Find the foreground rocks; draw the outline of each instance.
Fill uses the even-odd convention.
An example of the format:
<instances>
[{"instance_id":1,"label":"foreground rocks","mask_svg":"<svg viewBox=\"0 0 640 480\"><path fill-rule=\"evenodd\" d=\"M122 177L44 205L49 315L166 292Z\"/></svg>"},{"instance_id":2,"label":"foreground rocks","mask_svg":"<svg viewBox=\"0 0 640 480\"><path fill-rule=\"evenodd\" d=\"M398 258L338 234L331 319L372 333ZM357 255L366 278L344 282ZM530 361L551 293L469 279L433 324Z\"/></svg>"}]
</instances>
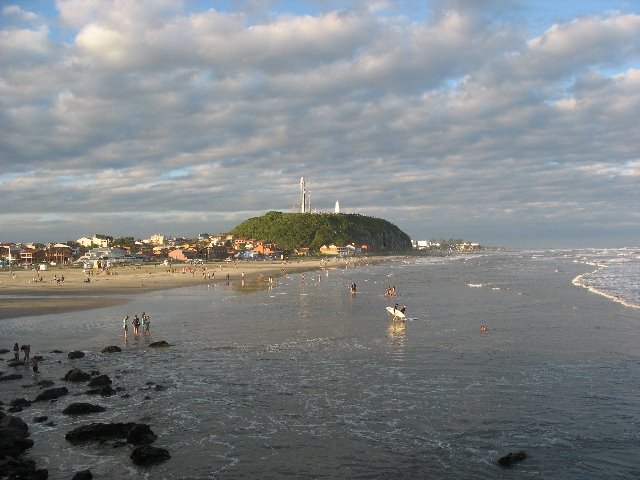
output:
<instances>
[{"instance_id":1,"label":"foreground rocks","mask_svg":"<svg viewBox=\"0 0 640 480\"><path fill-rule=\"evenodd\" d=\"M62 413L68 415L83 415L87 414L98 413L106 411L106 408L102 406L83 402L78 402L71 404L64 409Z\"/></svg>"},{"instance_id":2,"label":"foreground rocks","mask_svg":"<svg viewBox=\"0 0 640 480\"><path fill-rule=\"evenodd\" d=\"M56 388L52 388L45 390L35 397L34 402L55 400L56 399L66 395L69 393L68 389L65 387L58 387Z\"/></svg>"},{"instance_id":3,"label":"foreground rocks","mask_svg":"<svg viewBox=\"0 0 640 480\"><path fill-rule=\"evenodd\" d=\"M65 374L64 379L65 381L76 382L82 382L90 380L91 376L90 374L85 372L77 368L75 368L70 370Z\"/></svg>"},{"instance_id":4,"label":"foreground rocks","mask_svg":"<svg viewBox=\"0 0 640 480\"><path fill-rule=\"evenodd\" d=\"M170 346L169 343L163 340L164 341L159 341L151 343L149 345L150 348L166 347Z\"/></svg>"},{"instance_id":5,"label":"foreground rocks","mask_svg":"<svg viewBox=\"0 0 640 480\"><path fill-rule=\"evenodd\" d=\"M148 425L131 422L125 423L93 423L75 428L65 435L66 440L75 444L96 441L102 442L106 441L126 439L128 443L140 444L153 442L157 437L153 432ZM131 438L128 436L133 432Z\"/></svg>"},{"instance_id":6,"label":"foreground rocks","mask_svg":"<svg viewBox=\"0 0 640 480\"><path fill-rule=\"evenodd\" d=\"M501 466L505 467L509 467L516 463L520 462L526 459L528 457L524 451L520 451L515 453L509 452L507 455L500 458L497 463Z\"/></svg>"},{"instance_id":7,"label":"foreground rocks","mask_svg":"<svg viewBox=\"0 0 640 480\"><path fill-rule=\"evenodd\" d=\"M7 416L0 411L0 478L6 478L26 480L43 480L48 478L48 471L44 469L37 469L33 460L21 457L26 450L33 446L33 441L29 438L28 427L24 421L17 417L11 416Z\"/></svg>"},{"instance_id":8,"label":"foreground rocks","mask_svg":"<svg viewBox=\"0 0 640 480\"><path fill-rule=\"evenodd\" d=\"M134 449L130 457L135 464L139 466L147 466L163 462L171 458L169 452L165 449L148 445L144 445Z\"/></svg>"}]
</instances>

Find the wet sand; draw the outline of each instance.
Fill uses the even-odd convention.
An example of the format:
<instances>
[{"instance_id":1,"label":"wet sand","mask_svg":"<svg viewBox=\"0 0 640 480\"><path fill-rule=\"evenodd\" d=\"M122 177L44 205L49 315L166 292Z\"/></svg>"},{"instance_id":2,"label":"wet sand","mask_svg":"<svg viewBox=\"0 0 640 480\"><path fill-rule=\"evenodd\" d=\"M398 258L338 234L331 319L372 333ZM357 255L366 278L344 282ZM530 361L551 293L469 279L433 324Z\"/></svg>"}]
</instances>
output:
<instances>
[{"instance_id":1,"label":"wet sand","mask_svg":"<svg viewBox=\"0 0 640 480\"><path fill-rule=\"evenodd\" d=\"M162 265L126 266L113 267L107 270L85 270L81 268L59 267L44 271L18 269L0 272L0 320L4 319L98 308L127 303L131 296L152 291L213 283L223 281L267 281L269 276L276 277L282 275L283 269L287 273L374 263L390 259L388 257L353 257L349 258L309 259L278 262L247 261L237 262L213 262L195 266L181 264L169 266ZM58 280L64 277L64 282Z\"/></svg>"}]
</instances>

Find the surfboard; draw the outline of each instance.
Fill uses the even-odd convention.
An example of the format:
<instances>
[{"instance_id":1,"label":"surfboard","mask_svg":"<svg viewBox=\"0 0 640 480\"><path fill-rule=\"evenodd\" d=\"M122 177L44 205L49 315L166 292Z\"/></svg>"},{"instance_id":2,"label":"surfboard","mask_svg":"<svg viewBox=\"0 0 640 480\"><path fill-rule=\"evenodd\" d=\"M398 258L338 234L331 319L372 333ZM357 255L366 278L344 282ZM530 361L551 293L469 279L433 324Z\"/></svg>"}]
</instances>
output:
<instances>
[{"instance_id":1,"label":"surfboard","mask_svg":"<svg viewBox=\"0 0 640 480\"><path fill-rule=\"evenodd\" d=\"M398 318L405 318L405 314L400 311L401 310L396 310L392 307L386 307L386 309L388 312L390 314L397 317Z\"/></svg>"}]
</instances>

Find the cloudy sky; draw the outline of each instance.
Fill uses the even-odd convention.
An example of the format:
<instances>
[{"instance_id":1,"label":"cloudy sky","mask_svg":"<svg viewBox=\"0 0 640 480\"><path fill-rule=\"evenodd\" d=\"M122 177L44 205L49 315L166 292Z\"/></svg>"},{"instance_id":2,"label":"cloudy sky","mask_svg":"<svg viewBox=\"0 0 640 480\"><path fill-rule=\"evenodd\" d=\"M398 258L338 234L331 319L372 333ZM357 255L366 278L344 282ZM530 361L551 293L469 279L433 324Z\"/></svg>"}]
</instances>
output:
<instances>
[{"instance_id":1,"label":"cloudy sky","mask_svg":"<svg viewBox=\"0 0 640 480\"><path fill-rule=\"evenodd\" d=\"M640 245L640 2L636 0L530 0L368 1L329 0L285 1L71 0L0 2L0 241L63 241L97 233L145 238L154 233L188 236L226 231L246 218L274 210L289 212L299 210L299 181L305 177L313 211L332 211L338 199L342 211L386 218L416 239L457 237L491 246L524 247L625 246Z\"/></svg>"}]
</instances>

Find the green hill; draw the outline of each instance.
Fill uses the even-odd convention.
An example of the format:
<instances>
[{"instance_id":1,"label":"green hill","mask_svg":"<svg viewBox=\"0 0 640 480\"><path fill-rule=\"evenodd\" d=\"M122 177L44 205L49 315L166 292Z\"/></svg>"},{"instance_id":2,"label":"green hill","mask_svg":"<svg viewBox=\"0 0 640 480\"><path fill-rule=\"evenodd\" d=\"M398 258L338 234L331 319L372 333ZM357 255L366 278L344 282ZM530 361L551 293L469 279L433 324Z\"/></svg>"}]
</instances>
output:
<instances>
[{"instance_id":1,"label":"green hill","mask_svg":"<svg viewBox=\"0 0 640 480\"><path fill-rule=\"evenodd\" d=\"M411 250L411 242L409 236L393 224L383 219L355 214L305 213L286 213L271 211L262 216L250 218L238 225L230 232L234 235L274 242L286 251L291 251L296 248L309 247L313 253L318 253L320 246L334 244L338 245L355 244L368 244L371 253L397 253Z\"/></svg>"}]
</instances>

